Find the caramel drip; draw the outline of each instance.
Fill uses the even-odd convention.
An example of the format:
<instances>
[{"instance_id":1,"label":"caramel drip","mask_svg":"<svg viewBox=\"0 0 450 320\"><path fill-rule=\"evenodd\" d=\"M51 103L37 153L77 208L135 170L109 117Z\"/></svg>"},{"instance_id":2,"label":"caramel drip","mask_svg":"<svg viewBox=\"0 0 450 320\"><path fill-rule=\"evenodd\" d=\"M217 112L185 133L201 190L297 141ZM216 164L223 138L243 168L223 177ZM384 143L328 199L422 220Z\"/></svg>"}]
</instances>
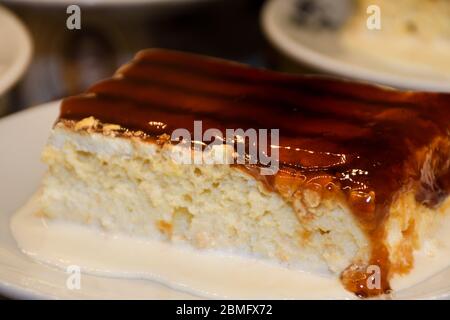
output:
<instances>
[{"instance_id":1,"label":"caramel drip","mask_svg":"<svg viewBox=\"0 0 450 320\"><path fill-rule=\"evenodd\" d=\"M280 129L280 173L316 182L326 176L327 188L332 184L346 195L349 206L372 240L372 262L382 268L382 290L369 290L364 283L366 274L360 271L343 273L343 281L347 288L361 296L373 296L389 290L389 261L387 251L383 244L383 224L394 196L408 180L419 181L420 169L416 162L416 152L441 136L447 137L449 128L450 95L443 94L402 92L361 84L314 76L296 76L255 69L236 63L166 50L153 49L139 52L133 61L120 69L113 78L97 83L84 94L63 100L60 119L78 120L92 116L105 123L114 123L130 130L138 130L155 137L178 128L186 128L192 132L194 120L203 120L203 131L209 128L226 129ZM448 195L448 171L439 182L445 189L445 194L435 195L424 187L417 199L440 199ZM261 176L252 168L245 166L246 170L262 181L272 190L278 190L284 186L276 185L276 177ZM159 123L164 125L153 126L149 123Z\"/></svg>"}]
</instances>

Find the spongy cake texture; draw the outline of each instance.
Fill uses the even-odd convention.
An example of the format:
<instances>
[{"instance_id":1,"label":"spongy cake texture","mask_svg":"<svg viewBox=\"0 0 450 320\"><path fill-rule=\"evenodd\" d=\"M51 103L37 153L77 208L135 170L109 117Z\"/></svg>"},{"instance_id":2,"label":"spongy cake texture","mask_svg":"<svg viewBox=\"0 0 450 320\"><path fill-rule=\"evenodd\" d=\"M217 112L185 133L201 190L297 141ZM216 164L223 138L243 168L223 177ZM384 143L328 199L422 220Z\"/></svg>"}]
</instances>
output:
<instances>
[{"instance_id":1,"label":"spongy cake texture","mask_svg":"<svg viewBox=\"0 0 450 320\"><path fill-rule=\"evenodd\" d=\"M284 181L279 184L286 187L274 192L246 171L234 166L220 164L208 165L188 165L177 163L173 158L175 146L169 143L160 144L144 141L139 136L119 137L115 134L116 125L103 125L100 131L95 127L100 123L91 117L77 123L70 121L60 121L52 131L48 144L43 153L43 160L50 167L43 183L43 193L41 198L42 214L50 220L62 220L88 225L106 232L127 234L131 236L170 242L176 245L187 245L195 248L216 250L263 259L281 264L288 267L340 274L368 264L373 243L367 236L367 232L348 208L344 197L334 192L327 196L306 185L294 187ZM416 202L417 182L403 188L396 196L391 206L383 239L377 239L388 249L392 273L404 274L413 267L413 252L420 247L425 238L431 236L438 222L446 218L450 203L448 199L434 210ZM436 169L424 167L424 176ZM278 179L291 179L282 175Z\"/></svg>"},{"instance_id":2,"label":"spongy cake texture","mask_svg":"<svg viewBox=\"0 0 450 320\"><path fill-rule=\"evenodd\" d=\"M320 270L330 270L339 273L353 261L367 259L370 247L365 235L344 203L333 199L321 199L309 189L297 196L297 210L279 194L267 190L264 185L246 172L228 165L185 165L176 163L171 157L171 145L160 146L137 139L111 137L103 134L72 131L61 124L55 128L42 157L49 167L49 172L45 178L42 198L43 212L49 218L66 220L97 226L110 232L123 232L127 234L203 248L217 249L271 259L289 266Z\"/></svg>"}]
</instances>

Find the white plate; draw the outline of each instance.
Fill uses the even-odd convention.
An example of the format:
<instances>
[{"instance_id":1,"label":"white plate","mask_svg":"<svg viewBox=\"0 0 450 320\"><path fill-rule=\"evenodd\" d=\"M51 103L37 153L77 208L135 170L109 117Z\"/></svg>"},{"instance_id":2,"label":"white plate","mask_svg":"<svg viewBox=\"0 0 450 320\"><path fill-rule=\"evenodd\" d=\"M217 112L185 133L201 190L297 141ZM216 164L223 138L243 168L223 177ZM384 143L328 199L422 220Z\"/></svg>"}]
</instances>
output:
<instances>
[{"instance_id":1,"label":"white plate","mask_svg":"<svg viewBox=\"0 0 450 320\"><path fill-rule=\"evenodd\" d=\"M32 42L28 32L24 25L8 10L0 5L0 96L4 93L13 85L18 81L23 74L30 63L32 52Z\"/></svg>"},{"instance_id":2,"label":"white plate","mask_svg":"<svg viewBox=\"0 0 450 320\"><path fill-rule=\"evenodd\" d=\"M107 278L87 275L83 276L81 290L69 290L66 285L68 275L62 271L33 261L19 250L11 234L9 227L12 214L26 202L38 188L45 169L44 165L40 163L40 154L48 136L49 130L57 117L59 102L52 102L39 107L35 107L10 116L0 120L0 237L0 294L12 297L23 298L99 299L192 299L196 297L167 287L151 281ZM410 289L401 291L396 294L396 298L428 298L432 299L441 298L448 298L450 293L450 268Z\"/></svg>"},{"instance_id":3,"label":"white plate","mask_svg":"<svg viewBox=\"0 0 450 320\"><path fill-rule=\"evenodd\" d=\"M263 29L269 40L283 53L290 58L299 63L307 65L321 71L350 78L373 82L399 88L420 90L450 92L450 81L429 74L425 75L412 74L407 71L394 68L374 60L361 54L357 55L343 47L340 41L340 29L333 30L317 28L300 27L295 21L294 16L296 12L295 5L295 0L271 0L266 3L261 16ZM346 14L342 12L338 14Z\"/></svg>"}]
</instances>

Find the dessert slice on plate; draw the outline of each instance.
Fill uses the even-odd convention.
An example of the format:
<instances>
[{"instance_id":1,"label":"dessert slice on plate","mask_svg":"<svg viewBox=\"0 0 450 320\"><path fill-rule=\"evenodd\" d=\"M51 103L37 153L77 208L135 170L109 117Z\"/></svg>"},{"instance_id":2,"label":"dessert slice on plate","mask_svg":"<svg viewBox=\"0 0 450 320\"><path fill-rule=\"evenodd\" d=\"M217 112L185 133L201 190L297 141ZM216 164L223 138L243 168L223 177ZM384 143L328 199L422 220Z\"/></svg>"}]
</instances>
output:
<instances>
[{"instance_id":1,"label":"dessert slice on plate","mask_svg":"<svg viewBox=\"0 0 450 320\"><path fill-rule=\"evenodd\" d=\"M449 95L425 93L402 92L326 78L289 75L251 68L244 65L196 55L155 49L139 52L133 61L119 70L112 78L96 84L84 94L65 99L43 156L49 167L41 197L42 212L46 217L97 226L108 232L117 232L206 249L223 250L279 262L290 268L313 268L329 270L341 277L344 287L363 297L383 294L390 290L389 281L393 275L406 273L414 267L413 253L426 237L432 236L433 229L444 217L450 203L447 196L450 186ZM257 149L245 144L246 140L259 143Z\"/></svg>"}]
</instances>

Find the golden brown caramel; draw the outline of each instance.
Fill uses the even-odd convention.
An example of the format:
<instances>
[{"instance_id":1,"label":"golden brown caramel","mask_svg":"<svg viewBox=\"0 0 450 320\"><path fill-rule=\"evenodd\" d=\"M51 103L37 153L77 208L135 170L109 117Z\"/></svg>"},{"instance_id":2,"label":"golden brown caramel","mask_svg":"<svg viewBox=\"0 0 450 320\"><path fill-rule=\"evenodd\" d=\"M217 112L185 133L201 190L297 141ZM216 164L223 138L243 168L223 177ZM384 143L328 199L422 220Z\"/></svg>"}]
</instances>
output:
<instances>
[{"instance_id":1,"label":"golden brown caramel","mask_svg":"<svg viewBox=\"0 0 450 320\"><path fill-rule=\"evenodd\" d=\"M424 160L416 154L439 137L449 140L450 95L442 94L402 92L361 84L319 77L290 75L261 70L230 62L183 53L154 49L140 52L132 62L120 69L114 77L96 84L85 94L63 100L60 119L77 120L92 116L104 123L115 123L129 130L141 131L155 138L179 128L186 128L192 132L194 120L202 120L204 130L210 128L227 129L280 129L280 170L276 176L261 176L251 165L241 167L265 183L271 190L280 191L288 184L295 185L297 180L304 184L318 185L331 192L336 189L345 195L349 207L361 223L372 241L372 257L370 263L379 265L382 270L382 289L370 290L365 286L367 275L361 266L351 266L341 276L346 287L360 296L373 296L389 290L389 255L383 243L383 224L394 196L408 181L420 181L421 168ZM431 186L424 184L418 190L415 200L429 206L435 206L446 197L450 188L448 143L436 152L436 183Z\"/></svg>"}]
</instances>

